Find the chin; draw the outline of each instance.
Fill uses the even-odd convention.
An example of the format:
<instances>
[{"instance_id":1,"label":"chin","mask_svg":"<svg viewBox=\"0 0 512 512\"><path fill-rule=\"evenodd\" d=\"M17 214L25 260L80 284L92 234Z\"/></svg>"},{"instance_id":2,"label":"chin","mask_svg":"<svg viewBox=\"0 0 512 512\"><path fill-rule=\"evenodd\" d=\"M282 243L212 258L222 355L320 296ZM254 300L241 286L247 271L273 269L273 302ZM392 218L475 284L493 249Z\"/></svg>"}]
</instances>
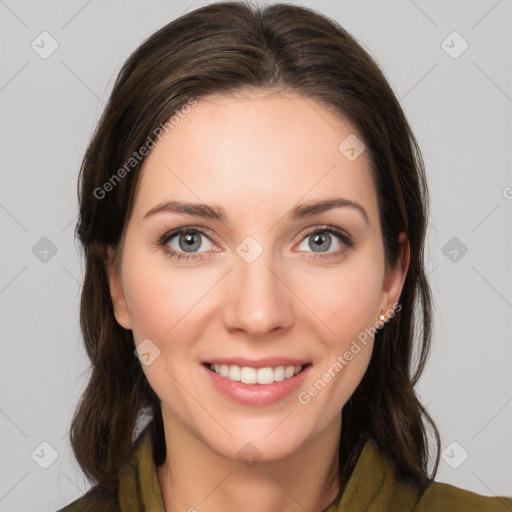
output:
<instances>
[{"instance_id":1,"label":"chin","mask_svg":"<svg viewBox=\"0 0 512 512\"><path fill-rule=\"evenodd\" d=\"M225 422L225 427L233 437L226 434L221 437L210 431L202 436L202 441L206 444L218 455L225 458L244 462L248 461L271 462L285 459L300 450L307 442L311 436L310 432L304 430L305 424L301 421L301 430L291 430L298 425L294 422L282 421L287 415L283 415L278 421L272 419L256 421L252 418L232 423Z\"/></svg>"}]
</instances>

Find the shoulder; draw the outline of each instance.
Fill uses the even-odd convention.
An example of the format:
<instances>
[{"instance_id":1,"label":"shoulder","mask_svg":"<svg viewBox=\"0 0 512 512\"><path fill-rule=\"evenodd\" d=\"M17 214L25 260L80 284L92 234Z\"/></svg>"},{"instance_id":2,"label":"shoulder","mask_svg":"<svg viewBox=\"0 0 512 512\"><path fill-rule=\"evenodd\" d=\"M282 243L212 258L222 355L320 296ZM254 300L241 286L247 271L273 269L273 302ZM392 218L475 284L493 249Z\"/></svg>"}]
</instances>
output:
<instances>
[{"instance_id":1,"label":"shoulder","mask_svg":"<svg viewBox=\"0 0 512 512\"><path fill-rule=\"evenodd\" d=\"M90 494L85 494L85 495L77 499L63 508L58 510L57 512L106 512L107 510L113 512L118 512L119 509L114 508L110 507L104 503L102 503L98 500L93 498ZM109 508L105 508L106 505Z\"/></svg>"},{"instance_id":2,"label":"shoulder","mask_svg":"<svg viewBox=\"0 0 512 512\"><path fill-rule=\"evenodd\" d=\"M419 501L414 508L414 512L435 512L439 511L448 512L452 511L461 512L512 512L512 498L504 497L488 497L444 483L434 482L424 491Z\"/></svg>"},{"instance_id":3,"label":"shoulder","mask_svg":"<svg viewBox=\"0 0 512 512\"><path fill-rule=\"evenodd\" d=\"M120 512L121 509L118 500L118 483L116 478L107 485L102 486L96 485L91 488L82 496L57 511L58 512Z\"/></svg>"},{"instance_id":4,"label":"shoulder","mask_svg":"<svg viewBox=\"0 0 512 512\"><path fill-rule=\"evenodd\" d=\"M374 510L382 512L512 512L512 497L488 497L447 484L434 481L425 487L418 487L402 479L398 478L390 463L386 458L372 442L367 442L363 449L352 475L341 498L341 502L336 503L331 512Z\"/></svg>"},{"instance_id":5,"label":"shoulder","mask_svg":"<svg viewBox=\"0 0 512 512\"><path fill-rule=\"evenodd\" d=\"M164 510L163 501L161 495L153 458L151 439L148 429L145 429L134 443L126 462L119 470L117 475L101 485L97 484L85 494L57 512L118 512L130 510L146 510L148 504L150 510Z\"/></svg>"}]
</instances>

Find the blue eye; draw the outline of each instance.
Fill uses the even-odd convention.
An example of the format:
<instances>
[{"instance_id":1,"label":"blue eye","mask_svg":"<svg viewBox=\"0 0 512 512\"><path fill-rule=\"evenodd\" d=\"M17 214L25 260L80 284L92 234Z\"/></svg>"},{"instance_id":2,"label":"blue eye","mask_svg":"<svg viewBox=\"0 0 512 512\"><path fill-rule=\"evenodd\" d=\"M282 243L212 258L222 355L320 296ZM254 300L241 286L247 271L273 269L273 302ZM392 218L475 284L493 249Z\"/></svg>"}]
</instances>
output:
<instances>
[{"instance_id":1,"label":"blue eye","mask_svg":"<svg viewBox=\"0 0 512 512\"><path fill-rule=\"evenodd\" d=\"M202 252L197 251L202 248L206 251L211 250L214 245L204 232L196 228L184 227L166 234L162 238L159 242L159 245L165 248L171 258L186 259L201 258ZM206 245L202 240L207 240Z\"/></svg>"},{"instance_id":2,"label":"blue eye","mask_svg":"<svg viewBox=\"0 0 512 512\"><path fill-rule=\"evenodd\" d=\"M207 234L200 227L186 226L164 234L158 241L158 246L164 249L164 250L171 259L199 260L204 258L204 254L212 250L215 245ZM340 229L333 226L317 226L306 234L301 241L297 252L302 252L311 253L307 258L324 258L340 256L342 254L354 245L352 238L347 233Z\"/></svg>"},{"instance_id":3,"label":"blue eye","mask_svg":"<svg viewBox=\"0 0 512 512\"><path fill-rule=\"evenodd\" d=\"M353 246L353 242L351 238L347 233L332 226L327 226L318 228L316 228L308 233L301 242L299 246L299 250L308 252L308 248L315 254L313 258L323 257L322 253L326 253L326 256L338 255L344 252L349 248ZM333 241L335 246L333 251L331 251L333 245Z\"/></svg>"}]
</instances>

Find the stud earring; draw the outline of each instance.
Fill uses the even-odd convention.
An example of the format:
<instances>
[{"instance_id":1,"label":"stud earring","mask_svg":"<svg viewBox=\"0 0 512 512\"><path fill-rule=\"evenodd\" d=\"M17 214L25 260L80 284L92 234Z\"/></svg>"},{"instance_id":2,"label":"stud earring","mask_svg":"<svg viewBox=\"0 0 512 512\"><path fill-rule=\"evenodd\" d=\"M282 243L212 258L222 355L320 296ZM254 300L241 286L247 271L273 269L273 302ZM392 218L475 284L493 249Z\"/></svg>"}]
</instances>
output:
<instances>
[{"instance_id":1,"label":"stud earring","mask_svg":"<svg viewBox=\"0 0 512 512\"><path fill-rule=\"evenodd\" d=\"M379 320L384 322L385 320L386 322L386 317L382 314L379 315Z\"/></svg>"}]
</instances>

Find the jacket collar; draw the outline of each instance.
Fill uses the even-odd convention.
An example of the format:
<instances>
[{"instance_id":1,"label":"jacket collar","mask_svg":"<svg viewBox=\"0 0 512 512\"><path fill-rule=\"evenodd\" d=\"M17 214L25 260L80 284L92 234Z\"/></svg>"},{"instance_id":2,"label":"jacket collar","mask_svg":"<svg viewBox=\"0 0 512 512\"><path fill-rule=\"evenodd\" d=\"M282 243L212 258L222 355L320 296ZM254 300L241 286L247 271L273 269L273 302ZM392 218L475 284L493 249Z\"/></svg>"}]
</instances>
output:
<instances>
[{"instance_id":1,"label":"jacket collar","mask_svg":"<svg viewBox=\"0 0 512 512\"><path fill-rule=\"evenodd\" d=\"M405 483L396 480L392 468L372 443L368 441L364 446L355 468L348 482L340 494L325 512L356 512L370 510L386 511L391 510L412 510L417 502L419 497L417 492L410 486ZM141 434L134 447L131 458L120 474L119 487L119 502L121 512L139 512L144 509L150 512L165 512L162 495L152 454L151 439L147 430Z\"/></svg>"}]
</instances>

